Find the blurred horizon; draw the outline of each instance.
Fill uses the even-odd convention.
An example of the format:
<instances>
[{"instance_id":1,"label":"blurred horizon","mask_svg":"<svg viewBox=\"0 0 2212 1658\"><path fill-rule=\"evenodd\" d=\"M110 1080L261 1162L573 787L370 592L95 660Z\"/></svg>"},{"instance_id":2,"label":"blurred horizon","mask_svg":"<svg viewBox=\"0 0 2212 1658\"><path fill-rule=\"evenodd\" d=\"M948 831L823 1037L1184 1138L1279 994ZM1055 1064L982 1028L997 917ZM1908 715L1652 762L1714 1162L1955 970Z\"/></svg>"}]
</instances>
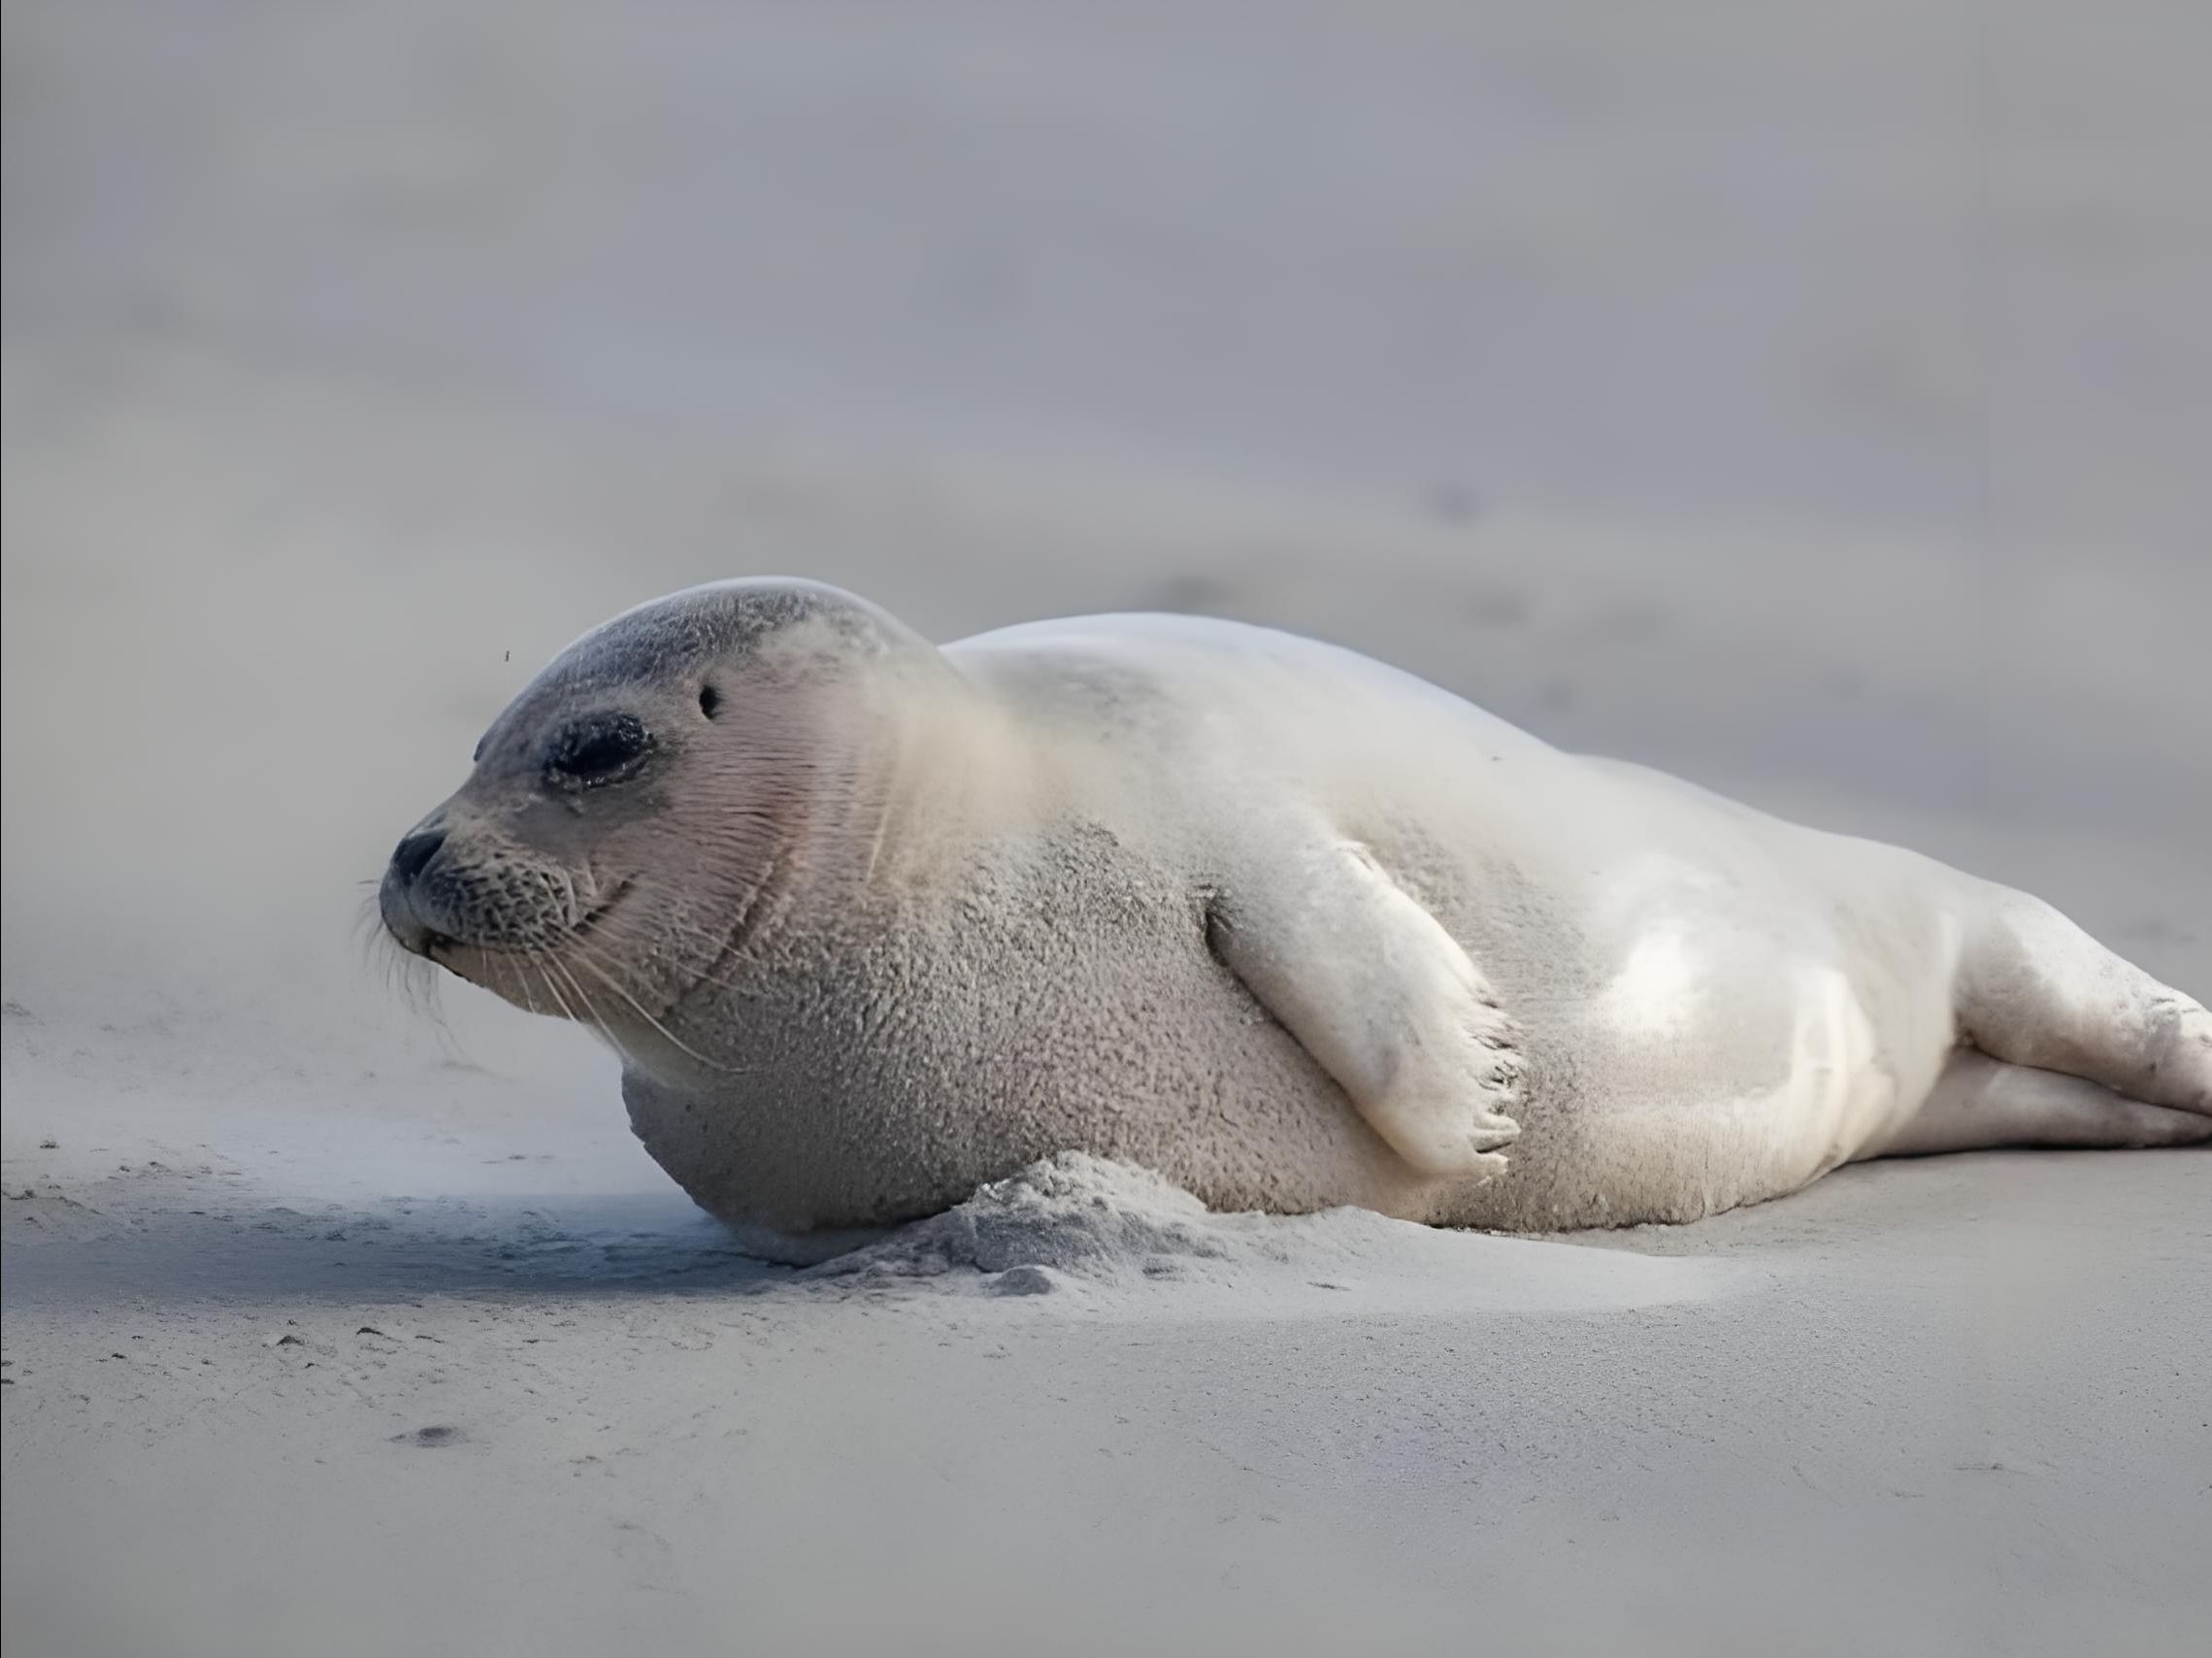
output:
<instances>
[{"instance_id":1,"label":"blurred horizon","mask_svg":"<svg viewBox=\"0 0 2212 1658\"><path fill-rule=\"evenodd\" d=\"M2023 555L2092 526L2153 558L2202 554L2212 486L2189 458L2208 407L2199 297L2212 282L2197 61L2212 25L2176 6L2029 7L1964 0L1821 7L1190 5L615 7L471 0L442 7L33 4L7 17L7 293L10 341L101 334L195 344L239 360L491 394L621 428L931 448L941 442L1241 482L1623 511L1987 528Z\"/></svg>"}]
</instances>

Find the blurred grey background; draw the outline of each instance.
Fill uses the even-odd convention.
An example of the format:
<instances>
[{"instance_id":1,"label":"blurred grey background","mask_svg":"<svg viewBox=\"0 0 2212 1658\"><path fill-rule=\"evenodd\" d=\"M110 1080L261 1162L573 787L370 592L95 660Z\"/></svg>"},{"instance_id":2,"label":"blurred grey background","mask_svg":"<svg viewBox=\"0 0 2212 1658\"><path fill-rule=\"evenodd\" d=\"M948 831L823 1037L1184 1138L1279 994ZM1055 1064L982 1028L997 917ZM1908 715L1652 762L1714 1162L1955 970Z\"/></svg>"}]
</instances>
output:
<instances>
[{"instance_id":1,"label":"blurred grey background","mask_svg":"<svg viewBox=\"0 0 2212 1658\"><path fill-rule=\"evenodd\" d=\"M8 1L5 13L0 824L5 956L7 1643L25 1651L568 1651L1049 1645L1452 1651L1470 1618L1507 1650L2178 1652L2203 1624L2203 1156L1951 1158L1842 1172L1802 1197L1620 1245L1739 1259L1759 1292L1616 1317L1395 1316L1355 1294L1304 1324L1023 1317L729 1296L690 1266L729 1247L635 1145L591 1040L448 984L439 1023L381 983L355 932L391 843L464 775L475 738L552 650L615 609L702 579L785 571L845 582L941 638L1044 614L1135 606L1220 613L1327 635L1423 673L1561 744L1641 758L1807 821L1888 837L2041 892L2162 978L2212 998L2212 8L2197 0L919 3L915 0ZM466 1430L435 1454L391 1442L433 1421Z\"/></svg>"},{"instance_id":2,"label":"blurred grey background","mask_svg":"<svg viewBox=\"0 0 2212 1658\"><path fill-rule=\"evenodd\" d=\"M1854 4L83 4L17 0L6 9L6 881L10 978L168 958L358 1001L357 970L334 941L392 837L458 778L475 733L552 648L617 606L728 573L799 572L854 584L941 637L1041 613L1132 606L1215 611L1328 634L1423 672L1562 743L1635 755L1833 825L1897 835L2047 891L2148 965L2207 989L2212 469L2212 113L2203 91L2212 15L2197 4L1890 0Z\"/></svg>"}]
</instances>

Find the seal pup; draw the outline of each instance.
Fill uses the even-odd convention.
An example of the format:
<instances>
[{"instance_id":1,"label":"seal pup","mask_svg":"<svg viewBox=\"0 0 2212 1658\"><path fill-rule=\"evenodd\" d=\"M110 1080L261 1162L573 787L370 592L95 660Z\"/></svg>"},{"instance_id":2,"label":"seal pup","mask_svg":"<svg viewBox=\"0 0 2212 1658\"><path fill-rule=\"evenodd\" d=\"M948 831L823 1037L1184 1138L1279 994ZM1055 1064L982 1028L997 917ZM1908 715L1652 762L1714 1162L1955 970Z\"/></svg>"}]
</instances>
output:
<instances>
[{"instance_id":1,"label":"seal pup","mask_svg":"<svg viewBox=\"0 0 2212 1658\"><path fill-rule=\"evenodd\" d=\"M1798 827L1638 766L1565 753L1429 683L1343 649L1250 625L1168 615L1098 616L1011 627L939 648L861 598L808 581L757 579L700 586L631 610L569 646L489 727L465 784L399 842L380 888L381 916L398 943L523 1008L585 1022L619 1051L631 1121L648 1150L701 1206L785 1255L820 1255L866 1230L938 1210L1036 1159L1071 1148L1148 1166L1217 1209L1304 1211L1349 1204L1422 1222L1543 1230L1692 1218L1794 1191L1848 1159L2000 1145L2126 1146L2212 1141L2212 1014L2098 945L2047 904L1896 847Z\"/></svg>"}]
</instances>

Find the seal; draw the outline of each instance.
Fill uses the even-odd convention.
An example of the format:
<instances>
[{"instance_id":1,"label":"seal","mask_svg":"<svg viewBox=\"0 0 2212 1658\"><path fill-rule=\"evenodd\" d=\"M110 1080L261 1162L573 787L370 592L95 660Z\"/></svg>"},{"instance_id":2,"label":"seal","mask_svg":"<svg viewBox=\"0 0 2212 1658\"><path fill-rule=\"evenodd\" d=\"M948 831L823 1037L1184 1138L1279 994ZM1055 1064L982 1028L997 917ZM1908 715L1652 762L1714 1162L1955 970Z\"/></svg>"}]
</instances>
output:
<instances>
[{"instance_id":1,"label":"seal","mask_svg":"<svg viewBox=\"0 0 2212 1658\"><path fill-rule=\"evenodd\" d=\"M1298 1212L1349 1204L1430 1223L1546 1230L1692 1218L1791 1192L1849 1159L1997 1145L2127 1146L2212 1141L2212 1014L2101 947L2047 904L1896 847L1795 826L1638 766L1565 753L1427 682L1336 647L1239 623L1163 615L1107 615L1017 626L937 647L861 598L804 580L752 580L700 586L629 611L568 647L489 727L465 784L399 842L380 887L381 915L400 945L528 1010L582 1021L619 1051L631 1121L648 1150L707 1210L795 1256L831 1252L860 1232L938 1210L1036 1159L1073 1148L1149 1167L1218 1209Z\"/></svg>"}]
</instances>

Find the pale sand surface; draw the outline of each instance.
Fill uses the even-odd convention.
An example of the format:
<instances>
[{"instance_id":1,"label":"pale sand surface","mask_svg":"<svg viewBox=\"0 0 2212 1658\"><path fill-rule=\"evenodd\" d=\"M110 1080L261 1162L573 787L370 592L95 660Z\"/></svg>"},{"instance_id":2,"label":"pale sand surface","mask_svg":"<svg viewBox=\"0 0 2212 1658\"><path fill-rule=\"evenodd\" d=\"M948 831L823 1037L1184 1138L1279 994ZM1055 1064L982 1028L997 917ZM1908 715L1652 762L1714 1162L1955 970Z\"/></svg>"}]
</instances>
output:
<instances>
[{"instance_id":1,"label":"pale sand surface","mask_svg":"<svg viewBox=\"0 0 2212 1658\"><path fill-rule=\"evenodd\" d=\"M1372 525L1357 574L1331 579L1326 547L1359 524L1164 497L1110 521L1117 494L977 507L955 479L912 492L805 463L750 483L546 448L508 539L440 568L419 543L473 539L425 507L451 453L373 399L164 361L14 476L7 613L6 1641L18 1652L607 1652L645 1639L763 1650L1195 1650L1452 1649L1478 1632L1520 1650L2181 1651L2212 1613L2201 1537L2212 1476L2212 1161L2201 1153L1986 1156L1848 1170L1800 1198L1691 1228L1579 1244L1445 1236L1350 1214L1162 1238L1141 1192L1016 1235L976 1270L804 1280L744 1262L642 1156L623 1124L611 1056L456 986L418 1010L347 942L385 841L457 774L477 726L560 637L620 601L723 567L703 548L595 559L651 488L728 491L727 539L927 609L990 615L1127 601L1250 534L1280 549L1280 566L1220 561L1230 602L1422 656L1436 595L1509 586L1527 609L1481 669L1538 704L1553 677L1642 720L1670 700L1693 746L1723 719L1801 721L1826 660L1851 660L1850 595L1802 610L1787 646L1762 632L1780 598L1678 547L1667 587L1615 557L1609 534L1529 525L1556 556L1520 560L1501 528L1465 554L1429 528ZM1775 778L1762 794L2034 881L2180 983L2204 989L2211 893L2188 813L2084 797L2011 819ZM1992 769L2034 747L2032 721L1966 701L1956 662L1914 657L1869 668L1860 766L1879 768L1888 727L1973 709ZM2090 692L2120 743L2154 743L2159 662L2125 653ZM335 494L360 421L379 423L378 490L327 520L282 503ZM1116 562L1041 572L1009 549L1053 528ZM172 466L167 564L125 544ZM1698 678L1706 649L1737 652L1765 692L1723 697ZM1659 637L1609 649L1593 614L1638 605ZM116 549L128 572L37 555L39 534Z\"/></svg>"},{"instance_id":2,"label":"pale sand surface","mask_svg":"<svg viewBox=\"0 0 2212 1658\"><path fill-rule=\"evenodd\" d=\"M1850 1169L1796 1199L1688 1227L1567 1242L1437 1234L1365 1217L1207 1217L1126 1170L1048 1169L824 1276L748 1263L642 1155L596 1045L455 985L417 1007L354 942L365 887L399 832L457 780L479 728L554 648L612 609L694 580L776 569L848 582L941 638L1036 615L1159 605L1315 630L1423 672L1557 741L1657 762L1780 811L1897 840L2042 892L2157 974L2212 995L2212 573L2202 294L2212 282L2185 12L2007 25L2005 143L1961 114L1994 9L1870 7L1832 29L1681 7L1663 29L1564 7L1466 30L1418 6L1379 30L1295 6L1263 37L1209 5L1057 32L990 7L992 50L960 51L884 9L861 28L751 11L714 52L610 40L568 10L486 88L390 46L380 7L334 38L211 7L184 36L67 7L11 6L4 654L4 1608L8 1654L1266 1651L2189 1652L2212 1624L2212 1155L1997 1154ZM1074 253L1038 264L1008 221Z\"/></svg>"}]
</instances>

